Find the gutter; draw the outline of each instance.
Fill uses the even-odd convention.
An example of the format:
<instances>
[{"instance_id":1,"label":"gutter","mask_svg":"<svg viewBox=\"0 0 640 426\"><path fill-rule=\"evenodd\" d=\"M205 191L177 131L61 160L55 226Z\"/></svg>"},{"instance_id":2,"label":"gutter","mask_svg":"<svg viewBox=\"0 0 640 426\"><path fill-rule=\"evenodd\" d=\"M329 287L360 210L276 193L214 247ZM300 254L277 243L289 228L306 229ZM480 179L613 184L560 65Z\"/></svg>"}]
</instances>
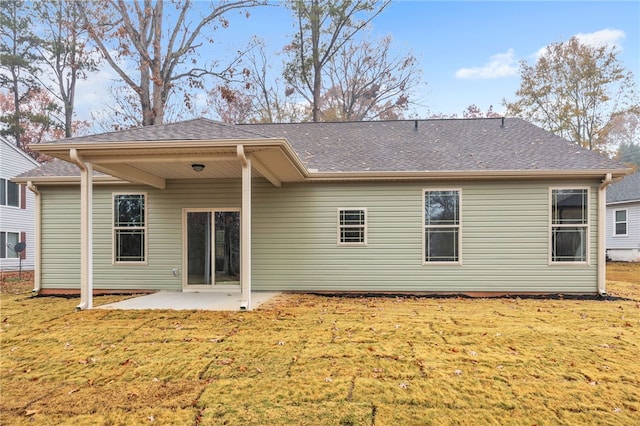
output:
<instances>
[{"instance_id":1,"label":"gutter","mask_svg":"<svg viewBox=\"0 0 640 426\"><path fill-rule=\"evenodd\" d=\"M323 182L356 180L361 181L423 180L430 179L456 180L499 179L537 179L560 178L597 178L604 174L619 177L629 173L632 169L595 169L573 170L553 170L549 169L531 170L485 170L463 171L450 170L430 171L370 171L348 172L320 172L314 169L310 169L304 181L319 181Z\"/></svg>"},{"instance_id":2,"label":"gutter","mask_svg":"<svg viewBox=\"0 0 640 426\"><path fill-rule=\"evenodd\" d=\"M41 288L41 194L32 181L27 181L27 188L35 194L35 243L34 270L35 268L34 279L34 287L32 291L33 296L37 296Z\"/></svg>"},{"instance_id":3,"label":"gutter","mask_svg":"<svg viewBox=\"0 0 640 426\"><path fill-rule=\"evenodd\" d=\"M598 228L597 233L598 245L597 254L598 260L597 275L598 293L602 296L606 296L606 243L606 188L613 182L612 173L607 173L599 186L597 204L598 202Z\"/></svg>"}]
</instances>

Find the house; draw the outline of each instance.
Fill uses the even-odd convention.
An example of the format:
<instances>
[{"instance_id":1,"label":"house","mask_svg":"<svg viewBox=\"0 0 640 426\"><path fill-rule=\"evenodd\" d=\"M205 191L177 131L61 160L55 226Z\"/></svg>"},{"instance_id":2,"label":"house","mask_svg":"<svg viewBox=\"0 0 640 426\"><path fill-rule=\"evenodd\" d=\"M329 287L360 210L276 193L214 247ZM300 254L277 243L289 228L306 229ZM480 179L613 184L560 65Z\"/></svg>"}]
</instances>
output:
<instances>
[{"instance_id":1,"label":"house","mask_svg":"<svg viewBox=\"0 0 640 426\"><path fill-rule=\"evenodd\" d=\"M36 167L40 164L6 138L0 136L0 271L18 271L21 266L23 270L33 270L35 261L34 250L36 239L34 226L36 209L34 202L35 198L32 192L26 190L26 184L20 184L10 181L13 177ZM18 252L13 249L26 245L24 250Z\"/></svg>"},{"instance_id":2,"label":"house","mask_svg":"<svg viewBox=\"0 0 640 426\"><path fill-rule=\"evenodd\" d=\"M43 294L81 292L80 309L91 308L93 293L167 290L184 291L224 291L241 288L244 308L251 308L251 290L318 292L365 292L497 295L526 293L605 294L605 191L609 182L631 171L618 163L584 149L518 118L232 125L201 119L68 139L32 147L58 159L15 179L36 189L41 206L39 279L35 290Z\"/></svg>"},{"instance_id":3,"label":"house","mask_svg":"<svg viewBox=\"0 0 640 426\"><path fill-rule=\"evenodd\" d=\"M636 172L613 184L607 189L606 228L607 241L606 246L608 259L615 261L640 261L640 172Z\"/></svg>"}]
</instances>

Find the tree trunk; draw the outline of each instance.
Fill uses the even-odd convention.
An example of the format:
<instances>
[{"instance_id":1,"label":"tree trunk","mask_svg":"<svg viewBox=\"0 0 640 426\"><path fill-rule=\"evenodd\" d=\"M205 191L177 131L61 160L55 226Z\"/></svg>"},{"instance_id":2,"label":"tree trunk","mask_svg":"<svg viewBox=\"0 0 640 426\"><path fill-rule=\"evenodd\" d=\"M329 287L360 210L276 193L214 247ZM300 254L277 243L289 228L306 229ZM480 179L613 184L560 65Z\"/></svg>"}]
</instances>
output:
<instances>
[{"instance_id":1,"label":"tree trunk","mask_svg":"<svg viewBox=\"0 0 640 426\"><path fill-rule=\"evenodd\" d=\"M165 79L170 77L163 75L161 67L162 50L161 52L162 31L163 1L158 1L155 6L154 11L155 18L152 23L154 35L152 48L154 53L151 65L151 74L154 76L153 81L153 92L152 96L153 108L153 124L163 124L164 116L164 108L166 100L164 96L165 87L168 85Z\"/></svg>"},{"instance_id":2,"label":"tree trunk","mask_svg":"<svg viewBox=\"0 0 640 426\"><path fill-rule=\"evenodd\" d=\"M320 14L321 12L318 0L313 0L311 5L310 22L312 42L312 50L313 78L313 109L312 107L313 122L320 122L320 113L322 81L321 82L322 65L320 59L320 21Z\"/></svg>"}]
</instances>

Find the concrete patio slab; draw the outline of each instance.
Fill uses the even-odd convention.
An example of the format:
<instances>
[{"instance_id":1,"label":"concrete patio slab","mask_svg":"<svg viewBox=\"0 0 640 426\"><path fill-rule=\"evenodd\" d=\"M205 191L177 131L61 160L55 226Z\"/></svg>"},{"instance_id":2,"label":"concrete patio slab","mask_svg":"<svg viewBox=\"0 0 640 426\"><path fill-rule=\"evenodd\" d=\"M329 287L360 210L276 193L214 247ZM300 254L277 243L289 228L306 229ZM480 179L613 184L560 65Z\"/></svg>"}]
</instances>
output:
<instances>
[{"instance_id":1,"label":"concrete patio slab","mask_svg":"<svg viewBox=\"0 0 640 426\"><path fill-rule=\"evenodd\" d=\"M96 309L112 309L135 310L159 309L170 310L200 310L223 311L241 311L241 307L242 297L240 291L218 292L183 292L161 291L156 293L135 297L118 302L103 305L95 306ZM268 301L272 298L281 293L275 292L252 292L251 299L253 309Z\"/></svg>"}]
</instances>

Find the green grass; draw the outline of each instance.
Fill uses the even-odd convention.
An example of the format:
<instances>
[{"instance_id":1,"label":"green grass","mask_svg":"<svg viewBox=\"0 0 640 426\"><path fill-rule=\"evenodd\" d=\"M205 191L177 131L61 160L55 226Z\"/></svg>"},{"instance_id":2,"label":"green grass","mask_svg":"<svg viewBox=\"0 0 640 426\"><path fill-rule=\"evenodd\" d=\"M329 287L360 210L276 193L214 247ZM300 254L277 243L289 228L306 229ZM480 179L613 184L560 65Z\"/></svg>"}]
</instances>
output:
<instances>
[{"instance_id":1,"label":"green grass","mask_svg":"<svg viewBox=\"0 0 640 426\"><path fill-rule=\"evenodd\" d=\"M398 425L402 424L449 425L543 425L574 424L634 425L640 422L640 265L610 264L609 268L609 293L620 298L608 300L385 298L356 298L286 295L253 312L153 311L73 311L79 299L31 298L27 287L12 282L2 287L0 325L0 424L124 425L141 424L193 425ZM116 296L96 297L96 305L119 300Z\"/></svg>"}]
</instances>

